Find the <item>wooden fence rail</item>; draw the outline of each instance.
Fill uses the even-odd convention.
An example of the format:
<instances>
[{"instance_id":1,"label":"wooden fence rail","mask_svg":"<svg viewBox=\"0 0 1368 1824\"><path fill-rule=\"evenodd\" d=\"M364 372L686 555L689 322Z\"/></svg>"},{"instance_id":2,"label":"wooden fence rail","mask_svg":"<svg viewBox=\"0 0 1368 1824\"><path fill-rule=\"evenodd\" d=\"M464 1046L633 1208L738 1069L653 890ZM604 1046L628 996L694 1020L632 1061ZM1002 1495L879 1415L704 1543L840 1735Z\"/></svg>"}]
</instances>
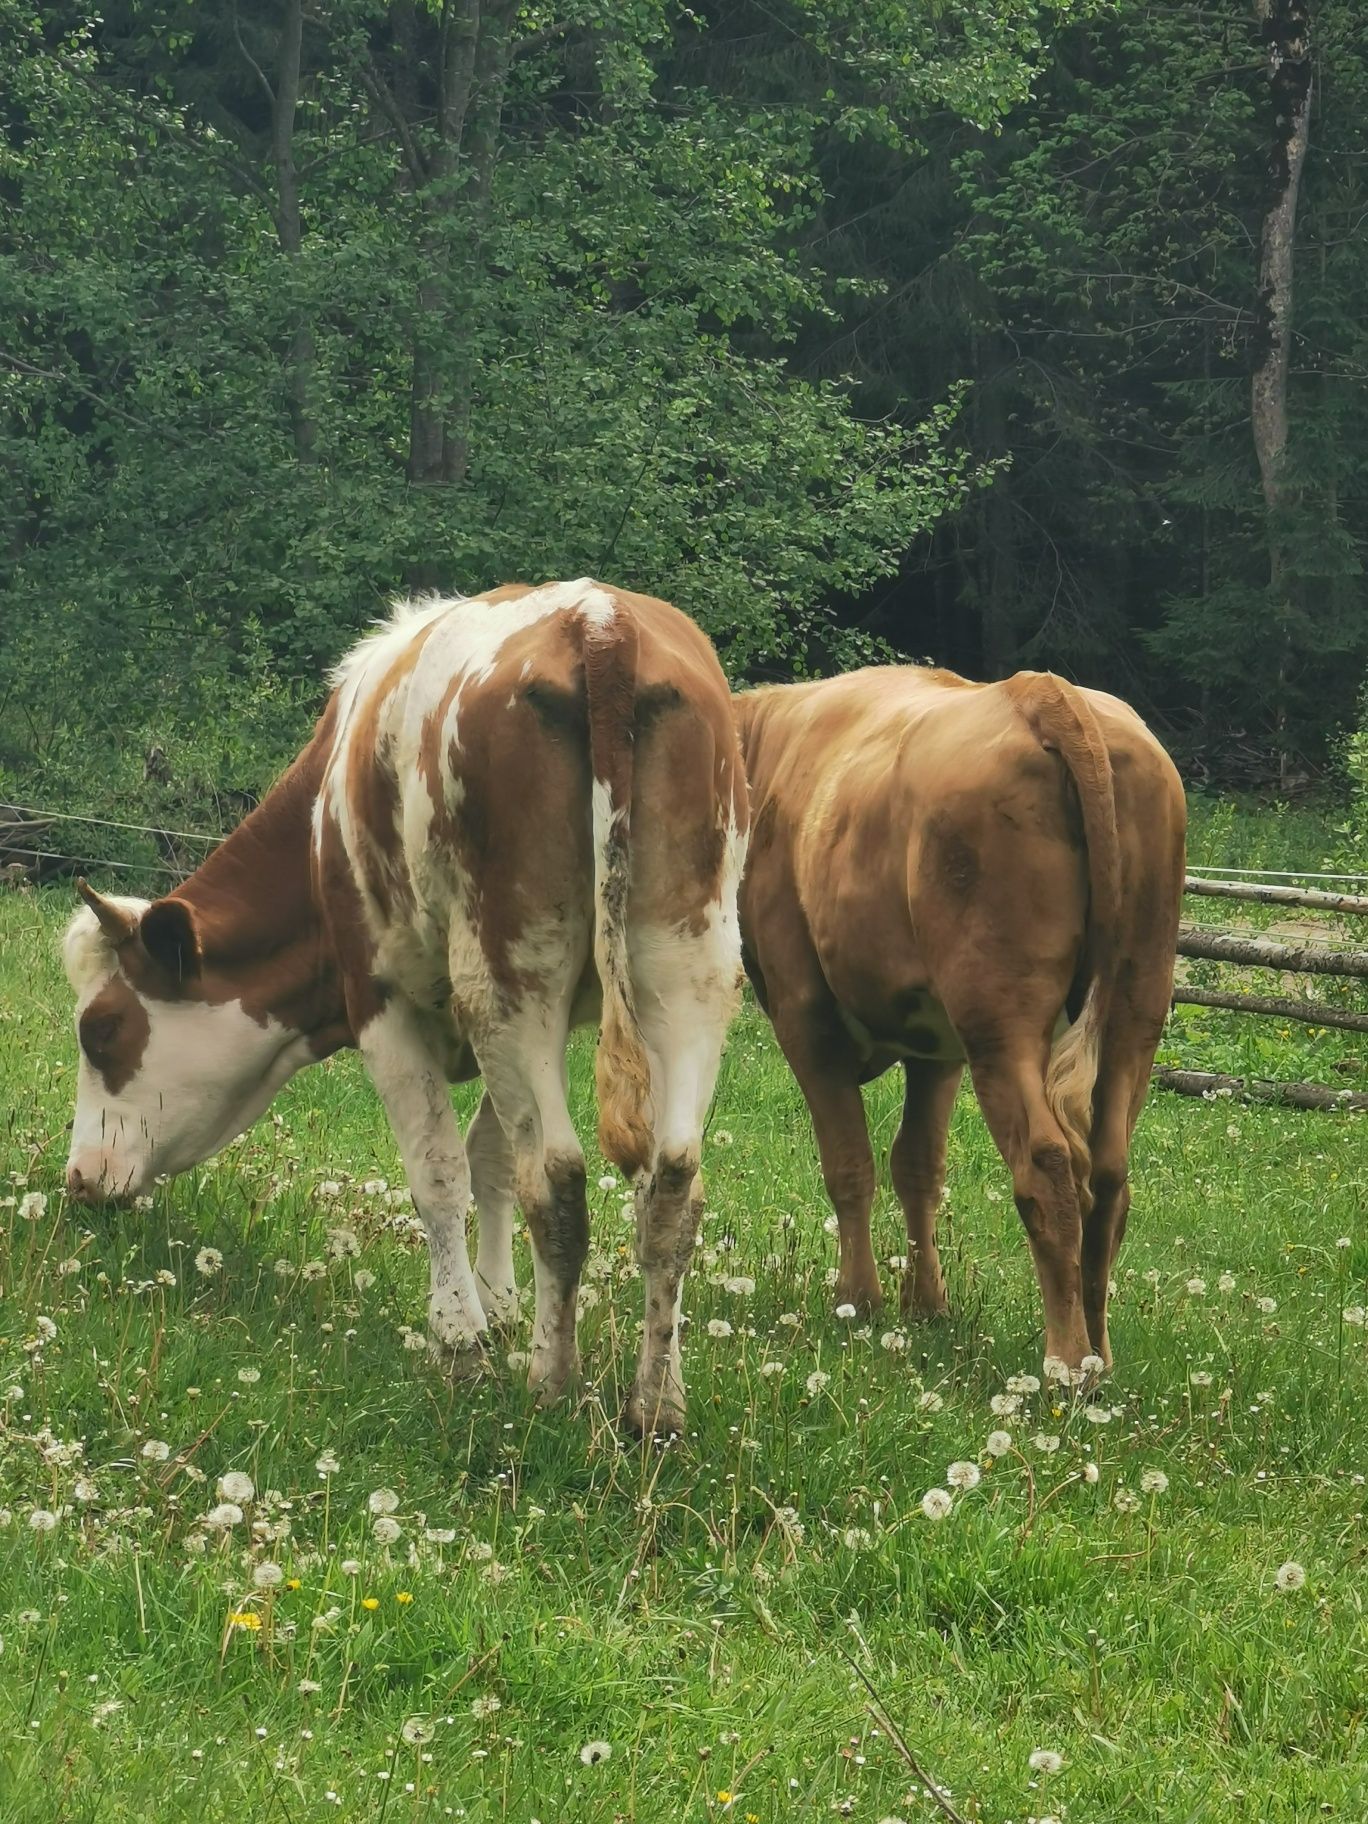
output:
<instances>
[{"instance_id":1,"label":"wooden fence rail","mask_svg":"<svg viewBox=\"0 0 1368 1824\"><path fill-rule=\"evenodd\" d=\"M1297 906L1356 915L1368 916L1368 897L1330 893L1281 885L1271 885L1189 876L1185 880L1185 892L1190 895L1226 898L1262 904Z\"/></svg>"},{"instance_id":2,"label":"wooden fence rail","mask_svg":"<svg viewBox=\"0 0 1368 1824\"><path fill-rule=\"evenodd\" d=\"M1178 956L1295 974L1368 981L1368 952L1286 941L1182 925L1177 946ZM1153 1081L1179 1093L1207 1098L1233 1096L1309 1109L1368 1110L1368 1094L1315 1083L1290 1083L1159 1066L1155 1067ZM1262 995L1205 988L1178 982L1174 988L1173 1003L1217 1008L1341 1030L1368 1032L1368 1013L1287 995ZM1187 876L1186 894L1368 917L1368 897L1277 885Z\"/></svg>"},{"instance_id":3,"label":"wooden fence rail","mask_svg":"<svg viewBox=\"0 0 1368 1824\"><path fill-rule=\"evenodd\" d=\"M1368 952L1335 950L1319 944L1295 945L1254 937L1246 937L1208 931L1204 928L1185 925L1180 928L1177 949L1179 956L1227 962L1248 967L1268 968L1284 972L1368 979Z\"/></svg>"}]
</instances>

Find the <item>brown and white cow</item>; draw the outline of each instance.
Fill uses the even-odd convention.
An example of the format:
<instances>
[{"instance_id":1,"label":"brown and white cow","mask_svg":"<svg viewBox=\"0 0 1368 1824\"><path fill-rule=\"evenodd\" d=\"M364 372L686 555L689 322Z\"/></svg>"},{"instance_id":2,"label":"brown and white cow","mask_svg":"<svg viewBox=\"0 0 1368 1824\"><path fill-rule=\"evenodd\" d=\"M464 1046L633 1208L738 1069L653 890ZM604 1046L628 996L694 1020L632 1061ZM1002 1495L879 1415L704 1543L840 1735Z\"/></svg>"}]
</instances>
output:
<instances>
[{"instance_id":1,"label":"brown and white cow","mask_svg":"<svg viewBox=\"0 0 1368 1824\"><path fill-rule=\"evenodd\" d=\"M1138 717L1119 700L1036 672L981 686L944 672L892 667L861 670L827 682L762 689L733 700L751 789L753 829L741 899L744 962L809 1105L840 1235L837 1301L877 1307L882 1297L869 1228L875 1174L859 1086L901 1061L905 1072L904 1115L890 1155L894 1186L906 1216L909 1260L901 1297L907 1315L941 1314L947 1305L935 1238L950 1112L966 1061L985 1119L1009 1168L1043 1292L1047 1366L1077 1371L1092 1356L1108 1364L1107 1283L1128 1214L1127 1155L1170 999L1184 865L1185 801L1174 766Z\"/></svg>"},{"instance_id":2,"label":"brown and white cow","mask_svg":"<svg viewBox=\"0 0 1368 1824\"><path fill-rule=\"evenodd\" d=\"M597 1069L602 1149L634 1182L647 1316L628 1422L640 1430L681 1425L680 1299L698 1218L700 1138L741 976L736 901L748 822L747 795L725 680L706 636L670 605L584 580L402 606L336 668L334 693L309 745L258 808L174 893L151 904L90 892L64 940L82 1050L67 1186L77 1200L131 1196L206 1159L253 1122L293 1072L345 1045L358 1045L394 1131L431 1252L430 1338L450 1351L470 1348L517 1309L510 1233L515 1196L529 1225L536 1281L530 1385L552 1398L575 1368L576 1289L589 1240L584 1157L568 1114L565 1049L570 1026L603 1015ZM446 1086L480 1074L487 1089L464 1146ZM465 1225L473 1190L480 1225L476 1264L468 1259Z\"/></svg>"}]
</instances>

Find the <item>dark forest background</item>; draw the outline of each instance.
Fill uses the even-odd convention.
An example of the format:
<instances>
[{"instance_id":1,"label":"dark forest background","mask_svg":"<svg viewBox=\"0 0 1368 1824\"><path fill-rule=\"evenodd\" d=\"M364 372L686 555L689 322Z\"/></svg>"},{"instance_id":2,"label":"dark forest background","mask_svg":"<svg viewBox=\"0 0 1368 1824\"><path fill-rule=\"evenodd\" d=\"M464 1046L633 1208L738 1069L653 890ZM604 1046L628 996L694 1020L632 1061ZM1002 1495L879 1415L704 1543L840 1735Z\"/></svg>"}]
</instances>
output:
<instances>
[{"instance_id":1,"label":"dark forest background","mask_svg":"<svg viewBox=\"0 0 1368 1824\"><path fill-rule=\"evenodd\" d=\"M887 651L987 676L1043 665L1127 696L1165 733L1193 781L1290 789L1342 767L1368 657L1368 41L1359 0L1249 0L1234 6L853 0L525 5L498 0L113 0L101 9L0 0L0 794L26 803L229 820L301 741L331 662L396 591L592 573L672 598L701 619L735 679L814 673Z\"/></svg>"}]
</instances>

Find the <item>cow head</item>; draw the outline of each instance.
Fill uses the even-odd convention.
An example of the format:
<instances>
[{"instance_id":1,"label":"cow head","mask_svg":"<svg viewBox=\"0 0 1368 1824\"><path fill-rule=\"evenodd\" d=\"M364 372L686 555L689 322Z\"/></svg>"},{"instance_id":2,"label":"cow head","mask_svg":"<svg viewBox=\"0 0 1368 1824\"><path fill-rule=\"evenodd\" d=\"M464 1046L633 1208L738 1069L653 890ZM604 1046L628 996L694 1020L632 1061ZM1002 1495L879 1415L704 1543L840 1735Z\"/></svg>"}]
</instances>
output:
<instances>
[{"instance_id":1,"label":"cow head","mask_svg":"<svg viewBox=\"0 0 1368 1824\"><path fill-rule=\"evenodd\" d=\"M195 911L187 901L172 896L154 902L99 895L78 881L86 907L74 917L64 939L64 963L77 999L76 1023L80 1052L75 1115L67 1171L68 1193L83 1202L126 1199L147 1191L155 1177L181 1172L213 1155L261 1115L283 1082L311 1056L306 1040L268 1015L244 1006L242 976L207 962Z\"/></svg>"}]
</instances>

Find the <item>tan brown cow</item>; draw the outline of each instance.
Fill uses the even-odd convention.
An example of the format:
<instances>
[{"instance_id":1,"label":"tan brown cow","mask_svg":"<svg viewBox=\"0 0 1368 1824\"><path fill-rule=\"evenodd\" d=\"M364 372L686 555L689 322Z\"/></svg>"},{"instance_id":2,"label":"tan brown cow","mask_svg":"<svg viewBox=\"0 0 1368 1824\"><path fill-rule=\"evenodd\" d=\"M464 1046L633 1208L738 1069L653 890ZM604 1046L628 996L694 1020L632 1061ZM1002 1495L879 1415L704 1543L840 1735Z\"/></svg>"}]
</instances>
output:
<instances>
[{"instance_id":1,"label":"tan brown cow","mask_svg":"<svg viewBox=\"0 0 1368 1824\"><path fill-rule=\"evenodd\" d=\"M628 1421L639 1430L681 1426L680 1299L697 1226L701 1133L740 979L736 899L749 814L727 686L707 638L672 606L583 580L403 606L337 668L334 694L308 747L256 811L171 895L151 904L90 893L65 938L82 1054L67 1187L79 1200L132 1195L209 1157L253 1121L293 1072L342 1046L357 1045L387 1109L431 1254L430 1338L451 1351L469 1348L516 1310L511 1231L515 1195L530 1229L536 1284L530 1385L552 1397L575 1367L576 1290L589 1239L584 1158L568 1112L564 1049L571 1026L603 1013L597 1069L602 1147L634 1183L647 1319ZM463 1146L447 1083L483 1074L487 1092ZM468 1260L465 1226L472 1188L480 1222L477 1261Z\"/></svg>"},{"instance_id":2,"label":"tan brown cow","mask_svg":"<svg viewBox=\"0 0 1368 1824\"><path fill-rule=\"evenodd\" d=\"M1106 1288L1128 1212L1127 1154L1169 1002L1184 868L1185 802L1174 766L1138 717L1119 700L1036 672L981 686L940 671L892 667L861 670L827 682L762 689L733 699L751 788L753 830L741 897L744 962L808 1103L840 1234L837 1300L875 1307L882 1297L869 1228L875 1175L859 1085L902 1062L906 1103L890 1161L909 1236L902 1305L908 1315L936 1315L947 1308L935 1237L951 1105L966 1061L986 1120L1011 1174L1044 1299L1046 1365L1078 1370L1091 1355L1110 1365Z\"/></svg>"}]
</instances>

